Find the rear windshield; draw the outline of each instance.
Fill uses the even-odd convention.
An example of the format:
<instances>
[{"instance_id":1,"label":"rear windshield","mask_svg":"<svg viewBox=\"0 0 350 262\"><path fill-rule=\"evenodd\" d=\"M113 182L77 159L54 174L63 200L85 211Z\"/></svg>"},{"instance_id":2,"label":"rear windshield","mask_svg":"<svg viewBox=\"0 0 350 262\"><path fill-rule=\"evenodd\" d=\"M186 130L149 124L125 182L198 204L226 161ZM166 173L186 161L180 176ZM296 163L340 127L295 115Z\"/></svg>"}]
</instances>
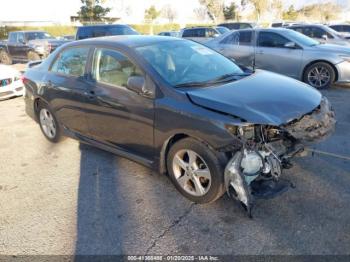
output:
<instances>
[{"instance_id":1,"label":"rear windshield","mask_svg":"<svg viewBox=\"0 0 350 262\"><path fill-rule=\"evenodd\" d=\"M135 30L130 27L126 26L122 26L118 25L120 26L104 26L86 27L82 27L78 29L77 36L77 40L81 39L99 37L107 36L120 35L136 35L138 34Z\"/></svg>"}]
</instances>

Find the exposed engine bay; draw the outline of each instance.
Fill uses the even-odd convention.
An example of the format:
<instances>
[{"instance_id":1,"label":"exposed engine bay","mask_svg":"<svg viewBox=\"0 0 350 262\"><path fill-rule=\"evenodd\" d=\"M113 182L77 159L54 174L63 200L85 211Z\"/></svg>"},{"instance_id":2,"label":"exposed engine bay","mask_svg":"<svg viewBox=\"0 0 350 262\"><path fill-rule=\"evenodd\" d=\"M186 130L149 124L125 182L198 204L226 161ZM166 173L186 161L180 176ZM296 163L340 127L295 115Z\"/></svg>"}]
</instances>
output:
<instances>
[{"instance_id":1,"label":"exposed engine bay","mask_svg":"<svg viewBox=\"0 0 350 262\"><path fill-rule=\"evenodd\" d=\"M251 217L251 212L255 199L266 199L274 197L288 190L293 184L289 181L281 178L283 169L292 168L291 159L296 156L305 156L304 146L322 140L332 134L335 128L335 115L327 99L322 97L320 105L311 112L302 116L301 118L293 120L279 127L262 125L250 125L238 127L237 132L237 137L241 142L241 146L239 150L232 153L232 157L225 169L225 183L227 192L229 196L239 201Z\"/></svg>"}]
</instances>

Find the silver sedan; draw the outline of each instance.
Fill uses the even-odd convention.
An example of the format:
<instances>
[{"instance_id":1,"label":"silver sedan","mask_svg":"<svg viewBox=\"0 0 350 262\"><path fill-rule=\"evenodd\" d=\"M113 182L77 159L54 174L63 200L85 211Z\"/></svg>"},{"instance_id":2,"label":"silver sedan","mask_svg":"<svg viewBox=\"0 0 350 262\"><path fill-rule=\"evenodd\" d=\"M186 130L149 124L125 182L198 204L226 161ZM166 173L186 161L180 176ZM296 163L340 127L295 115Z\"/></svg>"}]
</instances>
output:
<instances>
[{"instance_id":1,"label":"silver sedan","mask_svg":"<svg viewBox=\"0 0 350 262\"><path fill-rule=\"evenodd\" d=\"M228 57L235 59L237 63L243 66L255 69L263 69L289 76L303 81L319 89L328 87L335 83L350 83L350 48L336 45L322 44L321 43L293 30L278 28L272 28L268 29L251 29L232 31L206 43L206 45L214 49Z\"/></svg>"}]
</instances>

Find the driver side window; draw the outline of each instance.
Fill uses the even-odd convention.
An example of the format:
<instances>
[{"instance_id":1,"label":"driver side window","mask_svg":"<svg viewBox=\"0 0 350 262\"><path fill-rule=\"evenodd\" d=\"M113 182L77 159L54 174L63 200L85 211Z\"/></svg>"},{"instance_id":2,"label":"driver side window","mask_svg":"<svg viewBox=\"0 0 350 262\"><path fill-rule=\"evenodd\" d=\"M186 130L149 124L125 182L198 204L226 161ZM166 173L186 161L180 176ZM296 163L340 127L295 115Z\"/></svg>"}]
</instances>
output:
<instances>
[{"instance_id":1,"label":"driver side window","mask_svg":"<svg viewBox=\"0 0 350 262\"><path fill-rule=\"evenodd\" d=\"M268 32L261 32L259 33L258 42L258 46L260 47L279 48L284 48L286 43L291 42L291 41L284 37L276 33Z\"/></svg>"},{"instance_id":2,"label":"driver side window","mask_svg":"<svg viewBox=\"0 0 350 262\"><path fill-rule=\"evenodd\" d=\"M94 53L93 63L92 74L93 79L99 82L115 86L119 86L126 87L129 76L143 76L142 71L125 56L118 51L100 48L97 48Z\"/></svg>"}]
</instances>

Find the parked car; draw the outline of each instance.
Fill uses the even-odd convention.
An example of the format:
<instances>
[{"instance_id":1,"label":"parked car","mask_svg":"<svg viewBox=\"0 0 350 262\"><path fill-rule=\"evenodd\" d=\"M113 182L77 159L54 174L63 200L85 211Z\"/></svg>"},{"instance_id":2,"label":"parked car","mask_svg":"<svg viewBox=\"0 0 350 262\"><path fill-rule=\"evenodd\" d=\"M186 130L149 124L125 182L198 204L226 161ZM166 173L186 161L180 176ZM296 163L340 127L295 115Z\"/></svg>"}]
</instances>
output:
<instances>
[{"instance_id":1,"label":"parked car","mask_svg":"<svg viewBox=\"0 0 350 262\"><path fill-rule=\"evenodd\" d=\"M303 25L303 23L293 22L289 22L286 21L282 22L275 22L271 24L271 27L275 28L278 27L276 28L281 27L287 27L297 25Z\"/></svg>"},{"instance_id":2,"label":"parked car","mask_svg":"<svg viewBox=\"0 0 350 262\"><path fill-rule=\"evenodd\" d=\"M198 42L204 42L209 40L210 39L217 37L222 34L218 31L218 30L212 27L192 27L188 28L185 28L180 31L179 36L180 37L184 38Z\"/></svg>"},{"instance_id":3,"label":"parked car","mask_svg":"<svg viewBox=\"0 0 350 262\"><path fill-rule=\"evenodd\" d=\"M75 35L64 35L60 37L60 39L65 40L74 41L75 39Z\"/></svg>"},{"instance_id":4,"label":"parked car","mask_svg":"<svg viewBox=\"0 0 350 262\"><path fill-rule=\"evenodd\" d=\"M289 27L288 28L296 31L316 40L322 43L334 44L339 45L350 46L350 42L346 39L340 34L331 28L325 25L317 24L307 24L303 25L297 25Z\"/></svg>"},{"instance_id":5,"label":"parked car","mask_svg":"<svg viewBox=\"0 0 350 262\"><path fill-rule=\"evenodd\" d=\"M58 40L46 32L42 31L17 31L9 33L8 40L4 42L0 42L0 63L7 64L12 64L12 60L25 61L31 61L43 59L45 58L59 46L69 41L64 40Z\"/></svg>"},{"instance_id":6,"label":"parked car","mask_svg":"<svg viewBox=\"0 0 350 262\"><path fill-rule=\"evenodd\" d=\"M75 38L76 40L80 40L88 38L92 38L105 36L124 35L136 35L139 33L136 31L131 27L127 25L117 24L110 24L106 25L104 24L102 25L94 25L82 26L78 27Z\"/></svg>"},{"instance_id":7,"label":"parked car","mask_svg":"<svg viewBox=\"0 0 350 262\"><path fill-rule=\"evenodd\" d=\"M349 24L343 23L345 24L333 24L329 25L329 27L341 34L344 38L349 39L350 39L350 24Z\"/></svg>"},{"instance_id":8,"label":"parked car","mask_svg":"<svg viewBox=\"0 0 350 262\"><path fill-rule=\"evenodd\" d=\"M204 203L216 200L227 190L232 197L238 200L250 211L253 199L260 197L271 197L287 189L288 184L279 179L283 168L291 167L290 158L302 151L304 142L312 143L332 133L335 121L329 102L315 89L291 78L265 71L244 71L231 60L200 44L179 38L154 36L121 36L73 42L62 47L41 64L26 71L25 76L26 93L25 98L26 112L38 122L45 137L52 142L57 142L63 134L138 162L163 173L168 173L176 188L185 196L195 202Z\"/></svg>"},{"instance_id":9,"label":"parked car","mask_svg":"<svg viewBox=\"0 0 350 262\"><path fill-rule=\"evenodd\" d=\"M162 36L168 36L177 37L179 36L179 32L177 31L164 31L166 32L161 32L157 35Z\"/></svg>"},{"instance_id":10,"label":"parked car","mask_svg":"<svg viewBox=\"0 0 350 262\"><path fill-rule=\"evenodd\" d=\"M23 84L21 77L21 73L13 68L9 66L0 64L0 100L2 100L13 97L18 96L22 96L24 87Z\"/></svg>"},{"instance_id":11,"label":"parked car","mask_svg":"<svg viewBox=\"0 0 350 262\"><path fill-rule=\"evenodd\" d=\"M288 76L303 81L316 88L325 88L329 87L334 83L350 83L350 48L341 46L322 44L304 35L292 30L280 28L270 28L268 29L256 29L238 30L208 42L206 45L214 49L228 57L235 59L238 64L252 68L267 70Z\"/></svg>"},{"instance_id":12,"label":"parked car","mask_svg":"<svg viewBox=\"0 0 350 262\"><path fill-rule=\"evenodd\" d=\"M217 26L220 26L225 27L229 29L230 30L237 30L242 29L255 28L256 26L256 24L255 23L241 22L232 22L228 23L222 23Z\"/></svg>"}]
</instances>

